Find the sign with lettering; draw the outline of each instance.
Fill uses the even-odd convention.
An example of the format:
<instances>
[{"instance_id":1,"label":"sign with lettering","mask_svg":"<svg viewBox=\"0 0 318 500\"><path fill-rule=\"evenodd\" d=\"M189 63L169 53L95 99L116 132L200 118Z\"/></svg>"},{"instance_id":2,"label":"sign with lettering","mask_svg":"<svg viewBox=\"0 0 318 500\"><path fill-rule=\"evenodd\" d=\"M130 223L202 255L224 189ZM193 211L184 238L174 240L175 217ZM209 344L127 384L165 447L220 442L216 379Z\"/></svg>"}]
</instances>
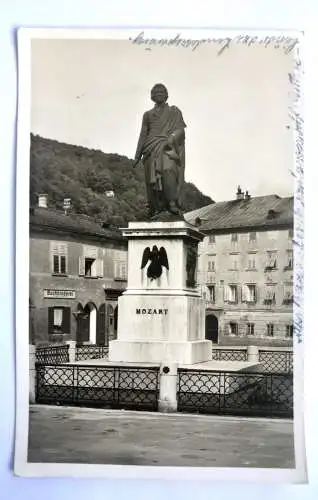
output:
<instances>
[{"instance_id":1,"label":"sign with lettering","mask_svg":"<svg viewBox=\"0 0 318 500\"><path fill-rule=\"evenodd\" d=\"M146 308L137 308L136 310L136 314L141 315L167 315L168 313L168 309L164 309L158 308L160 309Z\"/></svg>"},{"instance_id":2,"label":"sign with lettering","mask_svg":"<svg viewBox=\"0 0 318 500\"><path fill-rule=\"evenodd\" d=\"M50 289L45 289L44 292L44 298L50 298L71 299L75 299L76 297L76 292L73 290Z\"/></svg>"}]
</instances>

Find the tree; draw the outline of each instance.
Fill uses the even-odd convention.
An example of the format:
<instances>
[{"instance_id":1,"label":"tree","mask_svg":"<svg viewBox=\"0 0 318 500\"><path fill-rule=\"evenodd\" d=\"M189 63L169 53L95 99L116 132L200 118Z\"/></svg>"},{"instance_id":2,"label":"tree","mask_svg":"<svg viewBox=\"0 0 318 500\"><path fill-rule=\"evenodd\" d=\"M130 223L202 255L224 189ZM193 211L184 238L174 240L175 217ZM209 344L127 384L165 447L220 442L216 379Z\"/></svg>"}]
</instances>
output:
<instances>
[{"instance_id":1,"label":"tree","mask_svg":"<svg viewBox=\"0 0 318 500\"><path fill-rule=\"evenodd\" d=\"M147 214L146 193L143 169L133 169L133 160L117 154L109 154L79 146L71 145L33 135L31 134L30 169L30 205L36 204L37 195L41 193L48 193L49 207L59 210L63 208L63 198L71 198L72 208L75 212L88 215L116 226L125 226L128 221L139 220L145 220ZM214 202L209 197L204 195L191 183L185 183L185 211L193 210ZM108 198L105 193L108 190L114 190L115 198Z\"/></svg>"}]
</instances>

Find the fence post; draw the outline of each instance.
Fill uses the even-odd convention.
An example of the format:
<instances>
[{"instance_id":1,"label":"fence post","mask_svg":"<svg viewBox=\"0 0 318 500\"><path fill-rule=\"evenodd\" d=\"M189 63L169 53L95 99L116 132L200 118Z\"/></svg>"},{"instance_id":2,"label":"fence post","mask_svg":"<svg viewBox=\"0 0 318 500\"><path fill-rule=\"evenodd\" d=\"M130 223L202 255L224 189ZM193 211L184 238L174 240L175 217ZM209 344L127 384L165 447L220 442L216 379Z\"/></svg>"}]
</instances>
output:
<instances>
[{"instance_id":1,"label":"fence post","mask_svg":"<svg viewBox=\"0 0 318 500\"><path fill-rule=\"evenodd\" d=\"M69 346L69 352L68 350L69 356L69 363L74 363L76 359L76 341L68 341L66 342Z\"/></svg>"},{"instance_id":2,"label":"fence post","mask_svg":"<svg viewBox=\"0 0 318 500\"><path fill-rule=\"evenodd\" d=\"M29 403L35 403L36 397L36 369L35 365L36 359L36 346L34 345L29 345Z\"/></svg>"},{"instance_id":3,"label":"fence post","mask_svg":"<svg viewBox=\"0 0 318 500\"><path fill-rule=\"evenodd\" d=\"M163 363L160 367L160 384L159 395L158 408L159 412L177 412L177 364L171 363Z\"/></svg>"},{"instance_id":4,"label":"fence post","mask_svg":"<svg viewBox=\"0 0 318 500\"><path fill-rule=\"evenodd\" d=\"M247 345L247 361L252 362L258 363L259 361L259 351L258 346L253 346L249 345L248 347Z\"/></svg>"}]
</instances>

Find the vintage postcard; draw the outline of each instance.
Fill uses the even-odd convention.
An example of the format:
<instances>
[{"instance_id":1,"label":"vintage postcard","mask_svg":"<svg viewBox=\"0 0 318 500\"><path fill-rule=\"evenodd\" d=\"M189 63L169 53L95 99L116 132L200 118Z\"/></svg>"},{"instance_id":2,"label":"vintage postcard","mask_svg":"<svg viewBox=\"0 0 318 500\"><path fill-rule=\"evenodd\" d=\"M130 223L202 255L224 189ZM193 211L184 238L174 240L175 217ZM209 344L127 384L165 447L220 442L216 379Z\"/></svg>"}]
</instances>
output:
<instances>
[{"instance_id":1,"label":"vintage postcard","mask_svg":"<svg viewBox=\"0 0 318 500\"><path fill-rule=\"evenodd\" d=\"M135 477L244 480L264 482L307 482L303 413L303 268L303 188L302 39L300 33L215 30L99 30L21 29L18 34L19 86L17 170L16 338L17 394L14 472L20 476Z\"/></svg>"}]
</instances>

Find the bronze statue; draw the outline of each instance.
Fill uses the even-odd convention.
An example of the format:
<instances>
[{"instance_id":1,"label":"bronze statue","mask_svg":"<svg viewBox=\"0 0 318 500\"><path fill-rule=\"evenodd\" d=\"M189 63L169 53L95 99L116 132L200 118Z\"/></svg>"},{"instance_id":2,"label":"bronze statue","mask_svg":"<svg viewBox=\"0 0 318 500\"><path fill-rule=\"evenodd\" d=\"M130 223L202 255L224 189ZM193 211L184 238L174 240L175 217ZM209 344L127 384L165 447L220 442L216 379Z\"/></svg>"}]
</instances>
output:
<instances>
[{"instance_id":1,"label":"bronze statue","mask_svg":"<svg viewBox=\"0 0 318 500\"><path fill-rule=\"evenodd\" d=\"M162 84L156 84L151 91L151 98L155 103L155 107L144 113L140 135L135 156L134 168L142 160L144 167L148 201L149 215L152 219L162 212L168 212L173 215L182 216L182 194L184 182L185 158L185 124L180 110L175 106L167 105L168 93L166 87Z\"/></svg>"}]
</instances>

